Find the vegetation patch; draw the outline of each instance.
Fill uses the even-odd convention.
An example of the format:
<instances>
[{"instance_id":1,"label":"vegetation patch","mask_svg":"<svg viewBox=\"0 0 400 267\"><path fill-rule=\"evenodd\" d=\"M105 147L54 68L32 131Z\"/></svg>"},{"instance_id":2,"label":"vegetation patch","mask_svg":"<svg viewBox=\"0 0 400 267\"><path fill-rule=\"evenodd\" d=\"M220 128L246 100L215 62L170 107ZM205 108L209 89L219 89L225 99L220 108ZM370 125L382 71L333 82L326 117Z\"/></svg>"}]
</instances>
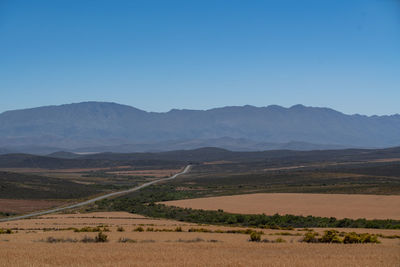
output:
<instances>
[{"instance_id":1,"label":"vegetation patch","mask_svg":"<svg viewBox=\"0 0 400 267\"><path fill-rule=\"evenodd\" d=\"M10 229L6 229L0 228L0 234L11 234L14 232Z\"/></svg>"},{"instance_id":2,"label":"vegetation patch","mask_svg":"<svg viewBox=\"0 0 400 267\"><path fill-rule=\"evenodd\" d=\"M301 242L314 243L335 243L352 244L356 243L360 244L371 243L380 243L377 235L366 233L358 234L354 232L347 233L341 234L335 230L326 230L320 238L318 233L312 231L305 233L304 237ZM343 235L343 238L339 237Z\"/></svg>"},{"instance_id":3,"label":"vegetation patch","mask_svg":"<svg viewBox=\"0 0 400 267\"><path fill-rule=\"evenodd\" d=\"M50 243L77 243L78 241L77 239L65 238L67 239L61 238L48 237L45 242Z\"/></svg>"},{"instance_id":4,"label":"vegetation patch","mask_svg":"<svg viewBox=\"0 0 400 267\"><path fill-rule=\"evenodd\" d=\"M110 232L109 228L105 226L98 226L94 227L86 226L88 227L79 228L81 229L77 228L73 228L74 232Z\"/></svg>"},{"instance_id":5,"label":"vegetation patch","mask_svg":"<svg viewBox=\"0 0 400 267\"><path fill-rule=\"evenodd\" d=\"M102 232L99 232L97 236L93 238L91 237L85 236L81 241L81 242L86 243L103 243L108 242L108 236Z\"/></svg>"}]
</instances>

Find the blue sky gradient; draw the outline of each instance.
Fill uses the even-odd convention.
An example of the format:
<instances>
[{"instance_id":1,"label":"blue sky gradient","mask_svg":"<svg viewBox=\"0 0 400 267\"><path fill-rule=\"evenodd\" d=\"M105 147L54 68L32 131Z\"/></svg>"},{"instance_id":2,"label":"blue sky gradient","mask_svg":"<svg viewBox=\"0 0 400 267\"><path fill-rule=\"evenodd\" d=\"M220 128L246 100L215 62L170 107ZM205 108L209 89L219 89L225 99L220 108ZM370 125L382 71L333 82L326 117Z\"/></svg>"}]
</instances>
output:
<instances>
[{"instance_id":1,"label":"blue sky gradient","mask_svg":"<svg viewBox=\"0 0 400 267\"><path fill-rule=\"evenodd\" d=\"M66 1L38 1L0 0L0 111L38 106L86 101L111 101L134 106L147 111L167 111L173 108L206 109L220 106L248 104L258 106L276 104L288 107L299 103L309 106L324 106L333 108L348 114L400 114L400 0L366 0L298 1L294 0L254 1L217 0L179 1Z\"/></svg>"}]
</instances>

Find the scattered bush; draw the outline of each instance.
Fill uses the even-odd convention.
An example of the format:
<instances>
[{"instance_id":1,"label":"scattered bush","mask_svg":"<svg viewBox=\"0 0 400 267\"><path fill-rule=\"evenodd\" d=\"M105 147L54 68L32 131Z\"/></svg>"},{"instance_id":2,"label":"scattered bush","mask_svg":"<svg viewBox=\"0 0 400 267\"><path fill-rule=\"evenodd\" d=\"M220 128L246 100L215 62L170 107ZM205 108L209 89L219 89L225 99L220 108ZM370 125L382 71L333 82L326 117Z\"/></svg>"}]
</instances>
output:
<instances>
[{"instance_id":1,"label":"scattered bush","mask_svg":"<svg viewBox=\"0 0 400 267\"><path fill-rule=\"evenodd\" d=\"M317 239L318 233L310 231L305 234L302 242L313 243L342 243L347 244L358 243L362 244L367 243L380 243L377 235L367 234L369 233L358 234L354 232L349 233L339 232L335 230L327 230L322 237L318 238ZM344 236L343 240L338 236Z\"/></svg>"},{"instance_id":2,"label":"scattered bush","mask_svg":"<svg viewBox=\"0 0 400 267\"><path fill-rule=\"evenodd\" d=\"M318 237L317 239L318 233L311 231L308 232L304 234L304 239L303 237L302 242L313 243L317 243L318 241Z\"/></svg>"},{"instance_id":3,"label":"scattered bush","mask_svg":"<svg viewBox=\"0 0 400 267\"><path fill-rule=\"evenodd\" d=\"M343 242L338 235L338 231L334 230L326 230L328 231L324 231L324 235L318 240L320 243L341 243Z\"/></svg>"},{"instance_id":4,"label":"scattered bush","mask_svg":"<svg viewBox=\"0 0 400 267\"><path fill-rule=\"evenodd\" d=\"M6 229L0 228L0 234L11 234L14 232L10 229Z\"/></svg>"},{"instance_id":5,"label":"scattered bush","mask_svg":"<svg viewBox=\"0 0 400 267\"><path fill-rule=\"evenodd\" d=\"M73 232L110 232L109 228L108 228L104 226L99 226L93 227L87 226L79 229L77 228L71 228L75 231Z\"/></svg>"},{"instance_id":6,"label":"scattered bush","mask_svg":"<svg viewBox=\"0 0 400 267\"><path fill-rule=\"evenodd\" d=\"M76 239L67 238L67 239L60 238L48 237L46 240L47 243L75 243L79 241Z\"/></svg>"},{"instance_id":7,"label":"scattered bush","mask_svg":"<svg viewBox=\"0 0 400 267\"><path fill-rule=\"evenodd\" d=\"M140 226L136 228L132 231L139 232L143 232L144 231L143 227Z\"/></svg>"},{"instance_id":8,"label":"scattered bush","mask_svg":"<svg viewBox=\"0 0 400 267\"><path fill-rule=\"evenodd\" d=\"M108 236L102 232L99 232L97 236L94 238L86 236L81 240L81 242L86 243L101 243L108 242Z\"/></svg>"},{"instance_id":9,"label":"scattered bush","mask_svg":"<svg viewBox=\"0 0 400 267\"><path fill-rule=\"evenodd\" d=\"M117 229L118 232L124 232L125 230L122 226L118 226Z\"/></svg>"},{"instance_id":10,"label":"scattered bush","mask_svg":"<svg viewBox=\"0 0 400 267\"><path fill-rule=\"evenodd\" d=\"M261 240L261 234L257 232L252 232L250 235L250 240L248 241L255 242L260 242Z\"/></svg>"},{"instance_id":11,"label":"scattered bush","mask_svg":"<svg viewBox=\"0 0 400 267\"><path fill-rule=\"evenodd\" d=\"M94 243L95 241L95 239L91 237L85 236L84 237L81 241L81 242L86 243Z\"/></svg>"},{"instance_id":12,"label":"scattered bush","mask_svg":"<svg viewBox=\"0 0 400 267\"><path fill-rule=\"evenodd\" d=\"M137 241L129 238L121 238L117 241L120 243L137 243Z\"/></svg>"},{"instance_id":13,"label":"scattered bush","mask_svg":"<svg viewBox=\"0 0 400 267\"><path fill-rule=\"evenodd\" d=\"M354 232L350 232L352 233L348 233L344 236L343 243L347 244L358 243L380 243L380 241L378 239L377 235L372 235L367 233L359 234L358 234Z\"/></svg>"},{"instance_id":14,"label":"scattered bush","mask_svg":"<svg viewBox=\"0 0 400 267\"><path fill-rule=\"evenodd\" d=\"M180 226L175 228L175 232L182 232L183 231L181 227Z\"/></svg>"},{"instance_id":15,"label":"scattered bush","mask_svg":"<svg viewBox=\"0 0 400 267\"><path fill-rule=\"evenodd\" d=\"M197 232L210 233L213 231L205 228L191 228L187 231L190 232Z\"/></svg>"},{"instance_id":16,"label":"scattered bush","mask_svg":"<svg viewBox=\"0 0 400 267\"><path fill-rule=\"evenodd\" d=\"M95 238L95 242L107 242L108 240L108 236L102 232L99 232L97 236Z\"/></svg>"}]
</instances>

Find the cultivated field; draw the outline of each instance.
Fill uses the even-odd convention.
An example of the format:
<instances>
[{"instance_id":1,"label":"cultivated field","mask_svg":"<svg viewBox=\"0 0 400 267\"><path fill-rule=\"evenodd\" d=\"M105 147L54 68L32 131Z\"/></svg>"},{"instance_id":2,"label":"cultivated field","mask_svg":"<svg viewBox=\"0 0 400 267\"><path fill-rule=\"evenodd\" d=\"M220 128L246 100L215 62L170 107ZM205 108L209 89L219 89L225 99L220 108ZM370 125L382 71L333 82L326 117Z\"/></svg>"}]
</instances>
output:
<instances>
[{"instance_id":1,"label":"cultivated field","mask_svg":"<svg viewBox=\"0 0 400 267\"><path fill-rule=\"evenodd\" d=\"M16 233L0 235L0 266L159 266L316 266L397 266L400 261L400 238L381 238L381 244L358 244L354 245L334 244L308 244L299 242L304 233L303 229L285 230L253 229L264 233L262 237L272 241L281 238L283 243L256 243L248 241L250 235L237 233L226 233L227 230L244 230L244 228L201 225L148 218L138 215L121 212L49 215L34 219L0 223L0 228L13 228ZM92 227L104 226L110 231L105 233L108 237L108 243L84 243L77 241L85 237L94 237L98 234L94 232L75 232L70 228ZM396 235L400 231L388 230L356 229L355 232L366 232L387 235ZM49 237L55 240L65 240L65 242L48 242ZM190 232L190 229L207 229L200 232ZM132 240L123 244L120 239ZM340 231L353 231L353 229L340 229ZM140 226L144 231L137 231ZM214 233L217 229L221 233ZM176 232L178 226L181 230ZM316 231L322 232L323 228Z\"/></svg>"},{"instance_id":2,"label":"cultivated field","mask_svg":"<svg viewBox=\"0 0 400 267\"><path fill-rule=\"evenodd\" d=\"M249 194L229 196L203 198L180 200L163 202L164 204L186 208L216 210L221 209L227 212L246 214L263 214L272 215L277 213L282 215L288 214L308 216L309 215L325 217L346 218L359 219L357 218L376 219L400 219L400 196L368 195L327 194L308 194L286 193L264 193L260 194Z\"/></svg>"}]
</instances>

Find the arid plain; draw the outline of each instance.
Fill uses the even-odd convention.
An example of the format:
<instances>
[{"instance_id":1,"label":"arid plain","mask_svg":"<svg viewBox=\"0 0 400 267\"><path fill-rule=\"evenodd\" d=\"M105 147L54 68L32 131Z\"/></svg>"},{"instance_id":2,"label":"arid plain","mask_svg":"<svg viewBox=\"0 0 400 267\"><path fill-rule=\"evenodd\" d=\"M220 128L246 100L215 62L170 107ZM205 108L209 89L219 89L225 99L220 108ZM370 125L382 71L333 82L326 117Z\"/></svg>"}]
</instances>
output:
<instances>
[{"instance_id":1,"label":"arid plain","mask_svg":"<svg viewBox=\"0 0 400 267\"><path fill-rule=\"evenodd\" d=\"M245 228L201 225L170 220L155 219L124 212L100 212L96 213L49 215L34 219L0 223L0 228L15 228L17 233L0 235L0 266L149 266L316 266L390 266L398 266L400 259L400 238L381 238L381 244L308 244L299 242L304 232L300 229L287 230L255 229L263 232L262 237L272 241L282 239L281 243L261 243L249 242L249 235L237 233L225 233L230 230L245 230ZM72 229L98 226L107 228L105 233L108 237L108 243L83 243L79 241L86 237L96 237L96 232L76 232ZM397 230L349 229L337 229L346 232L366 232L388 236L399 234ZM212 232L198 232L194 229L206 229ZM320 233L325 229L315 229ZM65 240L59 242L49 240Z\"/></svg>"}]
</instances>

